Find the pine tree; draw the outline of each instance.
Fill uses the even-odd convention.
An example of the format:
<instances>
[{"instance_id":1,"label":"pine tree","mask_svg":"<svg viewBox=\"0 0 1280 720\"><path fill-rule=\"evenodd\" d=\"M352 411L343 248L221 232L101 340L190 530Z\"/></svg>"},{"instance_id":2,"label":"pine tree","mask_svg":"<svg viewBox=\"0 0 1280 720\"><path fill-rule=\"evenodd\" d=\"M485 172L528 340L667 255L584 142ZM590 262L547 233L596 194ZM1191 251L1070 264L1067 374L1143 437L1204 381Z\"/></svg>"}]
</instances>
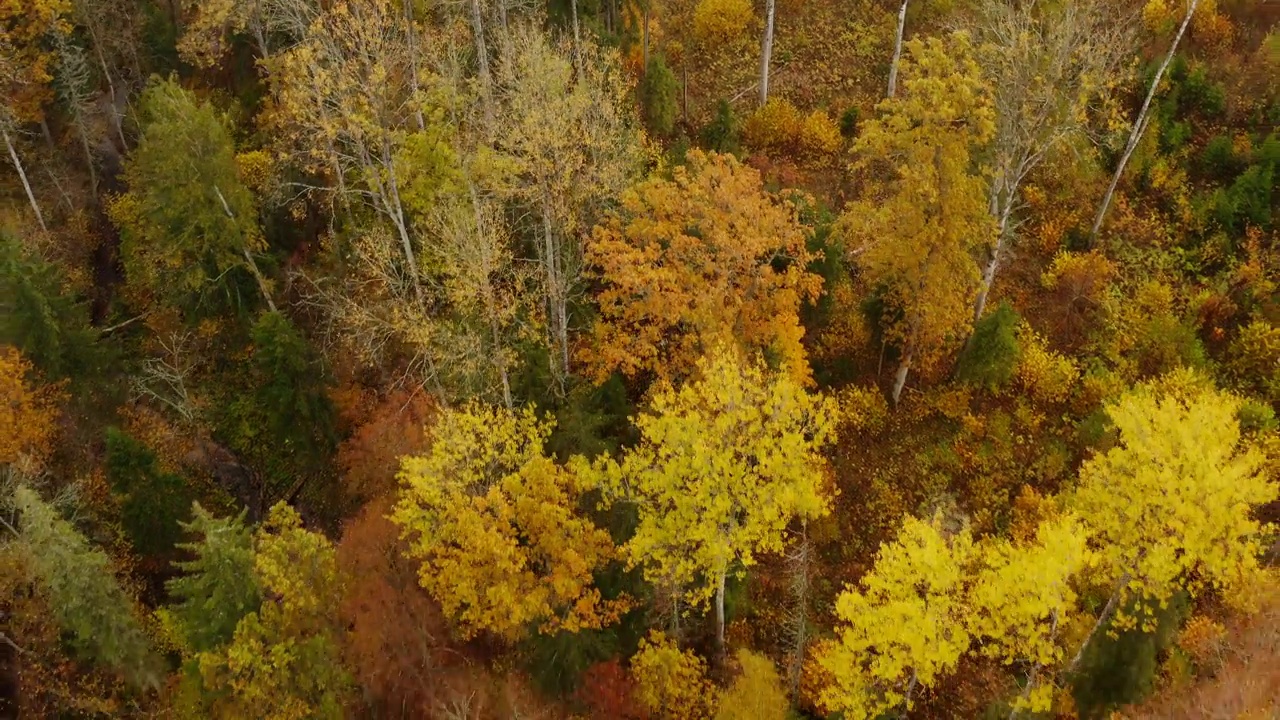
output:
<instances>
[{"instance_id":1,"label":"pine tree","mask_svg":"<svg viewBox=\"0 0 1280 720\"><path fill-rule=\"evenodd\" d=\"M173 620L185 650L196 653L212 650L230 642L240 620L249 613L257 611L261 602L261 589L253 570L253 539L251 529L244 525L245 511L234 517L216 518L196 502L192 508L193 520L182 524L184 530L197 536L196 540L178 545L192 555L193 559L174 562L183 574L165 583L169 593L176 601L165 610Z\"/></svg>"}]
</instances>

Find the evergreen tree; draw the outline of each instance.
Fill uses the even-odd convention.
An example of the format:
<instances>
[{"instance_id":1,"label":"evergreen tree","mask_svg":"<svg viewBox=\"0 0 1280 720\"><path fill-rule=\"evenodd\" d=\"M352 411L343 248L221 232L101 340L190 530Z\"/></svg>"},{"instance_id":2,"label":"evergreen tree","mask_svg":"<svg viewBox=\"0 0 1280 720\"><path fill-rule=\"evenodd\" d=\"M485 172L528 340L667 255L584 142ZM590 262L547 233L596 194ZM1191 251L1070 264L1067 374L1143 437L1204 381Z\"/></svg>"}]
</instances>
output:
<instances>
[{"instance_id":1,"label":"evergreen tree","mask_svg":"<svg viewBox=\"0 0 1280 720\"><path fill-rule=\"evenodd\" d=\"M107 476L113 490L121 496L122 523L137 552L146 556L162 556L172 551L181 536L180 522L190 515L191 497L183 479L176 474L163 472L154 453L148 447L116 428L109 428L106 435L107 457L106 462Z\"/></svg>"},{"instance_id":2,"label":"evergreen tree","mask_svg":"<svg viewBox=\"0 0 1280 720\"><path fill-rule=\"evenodd\" d=\"M108 556L99 549L95 548L32 489L21 485L14 493L14 502L21 515L21 538L37 579L47 589L56 621L70 637L74 650L84 658L118 672L135 686L157 686L159 676L146 634L134 614L133 602L114 577Z\"/></svg>"},{"instance_id":3,"label":"evergreen tree","mask_svg":"<svg viewBox=\"0 0 1280 720\"><path fill-rule=\"evenodd\" d=\"M204 652L223 646L231 641L237 625L243 617L258 610L261 602L261 589L253 569L253 539L251 529L244 524L245 510L235 517L217 518L195 502L192 509L193 519L181 526L188 532L196 535L198 539L178 546L194 555L193 559L175 562L184 574L167 582L166 587L176 602L167 609L187 650L194 652Z\"/></svg>"},{"instance_id":4,"label":"evergreen tree","mask_svg":"<svg viewBox=\"0 0 1280 720\"><path fill-rule=\"evenodd\" d=\"M263 315L251 330L254 347L254 368L257 384L253 402L264 419L278 455L296 475L315 472L331 454L335 445L334 409L326 393L326 378L305 338L291 322L281 314L272 312Z\"/></svg>"}]
</instances>

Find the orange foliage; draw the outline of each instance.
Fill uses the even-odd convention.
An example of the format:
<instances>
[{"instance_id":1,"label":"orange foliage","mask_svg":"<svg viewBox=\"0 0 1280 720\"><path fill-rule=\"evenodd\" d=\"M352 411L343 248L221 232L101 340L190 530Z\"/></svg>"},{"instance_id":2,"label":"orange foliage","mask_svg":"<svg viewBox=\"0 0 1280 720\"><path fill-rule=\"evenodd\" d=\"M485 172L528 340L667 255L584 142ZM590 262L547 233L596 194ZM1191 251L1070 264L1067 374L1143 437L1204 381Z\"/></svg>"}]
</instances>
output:
<instances>
[{"instance_id":1,"label":"orange foliage","mask_svg":"<svg viewBox=\"0 0 1280 720\"><path fill-rule=\"evenodd\" d=\"M616 659L594 664L584 672L576 697L578 703L587 710L587 716L596 720L646 720L650 716L639 704L635 697L635 684Z\"/></svg>"},{"instance_id":2,"label":"orange foliage","mask_svg":"<svg viewBox=\"0 0 1280 720\"><path fill-rule=\"evenodd\" d=\"M391 505L389 497L371 502L347 525L337 550L339 566L349 579L339 613L350 630L346 635L345 659L357 681L373 699L373 704L386 709L407 709L412 716L430 715L439 699L439 674L447 629L438 606L418 586L416 564L404 559L398 528L387 518Z\"/></svg>"},{"instance_id":3,"label":"orange foliage","mask_svg":"<svg viewBox=\"0 0 1280 720\"><path fill-rule=\"evenodd\" d=\"M672 181L653 177L622 194L622 212L595 229L585 256L604 286L598 297L602 317L595 327L591 344L578 353L599 383L616 369L631 377L648 371L663 379L688 375L696 361L718 342L729 339L747 348L766 350L796 381L811 383L810 370L801 341L804 331L799 319L800 305L817 299L823 279L805 269L815 256L806 249L806 233L794 205L764 191L758 172L728 155L691 151L688 166L675 168Z\"/></svg>"},{"instance_id":4,"label":"orange foliage","mask_svg":"<svg viewBox=\"0 0 1280 720\"><path fill-rule=\"evenodd\" d=\"M420 393L412 396L400 389L388 395L362 418L352 435L339 446L336 462L342 473L346 492L353 498L370 499L388 495L395 487L400 457L424 451L426 444L425 424L430 420L435 405L428 397Z\"/></svg>"},{"instance_id":5,"label":"orange foliage","mask_svg":"<svg viewBox=\"0 0 1280 720\"><path fill-rule=\"evenodd\" d=\"M38 467L43 464L52 449L59 392L53 387L35 387L29 380L33 367L15 348L0 345L0 466L25 461Z\"/></svg>"}]
</instances>

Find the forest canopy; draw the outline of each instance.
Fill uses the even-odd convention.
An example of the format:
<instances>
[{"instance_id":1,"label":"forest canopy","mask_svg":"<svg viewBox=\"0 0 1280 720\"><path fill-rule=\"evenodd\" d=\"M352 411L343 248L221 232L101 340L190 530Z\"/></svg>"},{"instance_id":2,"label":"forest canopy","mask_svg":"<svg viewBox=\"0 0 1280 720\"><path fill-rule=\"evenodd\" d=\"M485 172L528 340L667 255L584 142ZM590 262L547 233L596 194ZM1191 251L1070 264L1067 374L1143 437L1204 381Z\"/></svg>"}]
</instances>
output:
<instances>
[{"instance_id":1,"label":"forest canopy","mask_svg":"<svg viewBox=\"0 0 1280 720\"><path fill-rule=\"evenodd\" d=\"M1276 717L1280 707L1280 5L1254 0L0 0L0 718L356 718L684 720Z\"/></svg>"}]
</instances>

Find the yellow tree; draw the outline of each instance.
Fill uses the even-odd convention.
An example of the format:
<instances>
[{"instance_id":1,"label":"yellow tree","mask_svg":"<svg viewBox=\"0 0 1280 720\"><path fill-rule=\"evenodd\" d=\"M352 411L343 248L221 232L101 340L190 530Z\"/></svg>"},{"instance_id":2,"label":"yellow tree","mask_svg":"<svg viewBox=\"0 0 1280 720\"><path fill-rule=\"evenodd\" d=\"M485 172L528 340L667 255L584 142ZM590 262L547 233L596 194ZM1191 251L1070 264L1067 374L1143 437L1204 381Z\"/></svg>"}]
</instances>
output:
<instances>
[{"instance_id":1,"label":"yellow tree","mask_svg":"<svg viewBox=\"0 0 1280 720\"><path fill-rule=\"evenodd\" d=\"M681 650L675 642L660 631L652 631L647 638L641 639L637 653L632 657L630 671L636 685L636 698L643 707L657 717L672 720L706 720L711 717L715 698L715 688L707 678L707 664L690 650Z\"/></svg>"},{"instance_id":2,"label":"yellow tree","mask_svg":"<svg viewBox=\"0 0 1280 720\"><path fill-rule=\"evenodd\" d=\"M39 466L51 450L57 416L57 395L53 388L33 386L29 380L33 366L15 348L0 345L0 465L9 465L24 459Z\"/></svg>"},{"instance_id":3,"label":"yellow tree","mask_svg":"<svg viewBox=\"0 0 1280 720\"><path fill-rule=\"evenodd\" d=\"M592 574L615 555L609 534L575 512L583 489L576 476L547 457L544 446L553 424L539 421L530 407L516 412L475 405L441 411L429 455L402 458L401 497L392 516L410 542L409 557L421 560L419 583L441 602L444 612L467 638L484 630L512 643L523 638L533 624L545 631L597 628L614 619L624 602L603 600L592 584Z\"/></svg>"},{"instance_id":4,"label":"yellow tree","mask_svg":"<svg viewBox=\"0 0 1280 720\"><path fill-rule=\"evenodd\" d=\"M676 167L670 180L654 176L622 194L621 211L596 228L586 247L586 261L604 285L597 297L602 317L594 327L593 342L580 353L599 383L616 369L631 377L644 371L663 379L682 378L692 370L697 360L720 342L733 342L750 351L768 351L800 383L810 383L810 371L801 342L804 331L798 318L801 303L815 300L821 289L821 277L806 270L814 255L806 251L806 234L794 205L765 191L758 172L728 155L692 151L686 166Z\"/></svg>"},{"instance_id":5,"label":"yellow tree","mask_svg":"<svg viewBox=\"0 0 1280 720\"><path fill-rule=\"evenodd\" d=\"M790 716L790 703L780 677L772 660L766 656L743 649L737 652L735 659L740 671L729 688L721 694L715 720L787 720Z\"/></svg>"},{"instance_id":6,"label":"yellow tree","mask_svg":"<svg viewBox=\"0 0 1280 720\"><path fill-rule=\"evenodd\" d=\"M1083 464L1073 505L1091 532L1103 579L1114 586L1113 594L1068 669L1076 667L1089 641L1114 613L1116 627L1152 629L1155 608L1182 588L1194 592L1208 587L1227 592L1247 587L1259 570L1260 539L1265 528L1252 515L1253 509L1278 497L1280 486L1265 475L1263 454L1242 439L1237 413L1242 401L1213 387L1209 381L1186 370L1139 387L1106 407L1119 436L1118 445ZM1134 611L1116 611L1131 601Z\"/></svg>"},{"instance_id":7,"label":"yellow tree","mask_svg":"<svg viewBox=\"0 0 1280 720\"><path fill-rule=\"evenodd\" d=\"M820 701L830 712L840 712L852 720L872 719L904 705L909 710L918 687L930 688L955 667L970 645L971 637L965 612L966 572L974 550L968 528L948 537L939 518L930 523L907 517L897 541L881 546L873 569L861 581L862 590L846 589L836 600L837 638L817 649L816 660L832 680L820 693Z\"/></svg>"},{"instance_id":8,"label":"yellow tree","mask_svg":"<svg viewBox=\"0 0 1280 720\"><path fill-rule=\"evenodd\" d=\"M265 598L260 609L240 619L229 645L198 654L198 664L211 716L218 718L258 717L273 720L302 720L306 718L341 718L350 679L341 662L341 624L338 614L342 591L333 544L320 534L305 529L297 512L282 502L273 507L255 539L253 570Z\"/></svg>"},{"instance_id":9,"label":"yellow tree","mask_svg":"<svg viewBox=\"0 0 1280 720\"><path fill-rule=\"evenodd\" d=\"M913 365L934 362L946 340L960 336L969 327L969 308L980 282L972 250L986 245L995 231L986 200L986 172L974 170L974 150L991 139L995 125L989 95L966 34L956 32L945 41L936 38L908 43L909 57L903 62L903 92L880 103L881 116L864 123L856 146L861 170L888 169L888 181L874 183L862 200L851 205L841 220L846 247L869 283L879 288L886 305L882 320L885 337L899 346L900 358L891 396L896 404Z\"/></svg>"},{"instance_id":10,"label":"yellow tree","mask_svg":"<svg viewBox=\"0 0 1280 720\"><path fill-rule=\"evenodd\" d=\"M691 586L694 602L704 603L714 597L717 647L723 654L725 581L729 573L751 567L758 553L781 551L786 528L794 519L807 520L827 514L830 501L824 486L829 472L820 451L833 438L836 410L834 401L811 394L786 374L767 374L757 362L743 362L735 350L719 347L698 364L695 379L678 389L665 388L655 395L649 412L634 419L641 439L618 464L606 460L599 465L607 491L614 499L633 503L638 511L638 528L626 547L631 565L642 564L650 582Z\"/></svg>"},{"instance_id":11,"label":"yellow tree","mask_svg":"<svg viewBox=\"0 0 1280 720\"><path fill-rule=\"evenodd\" d=\"M1065 656L1058 637L1059 629L1065 627L1078 603L1071 582L1089 564L1088 533L1075 516L1065 515L1042 521L1031 542L1017 543L1002 539L991 539L979 546L968 599L968 619L972 636L981 639L981 652L1008 665L1021 661L1031 666L1022 695L1013 702L1015 710L1044 712L1050 709L1055 689L1054 685L1037 682L1043 668L1056 669Z\"/></svg>"}]
</instances>

